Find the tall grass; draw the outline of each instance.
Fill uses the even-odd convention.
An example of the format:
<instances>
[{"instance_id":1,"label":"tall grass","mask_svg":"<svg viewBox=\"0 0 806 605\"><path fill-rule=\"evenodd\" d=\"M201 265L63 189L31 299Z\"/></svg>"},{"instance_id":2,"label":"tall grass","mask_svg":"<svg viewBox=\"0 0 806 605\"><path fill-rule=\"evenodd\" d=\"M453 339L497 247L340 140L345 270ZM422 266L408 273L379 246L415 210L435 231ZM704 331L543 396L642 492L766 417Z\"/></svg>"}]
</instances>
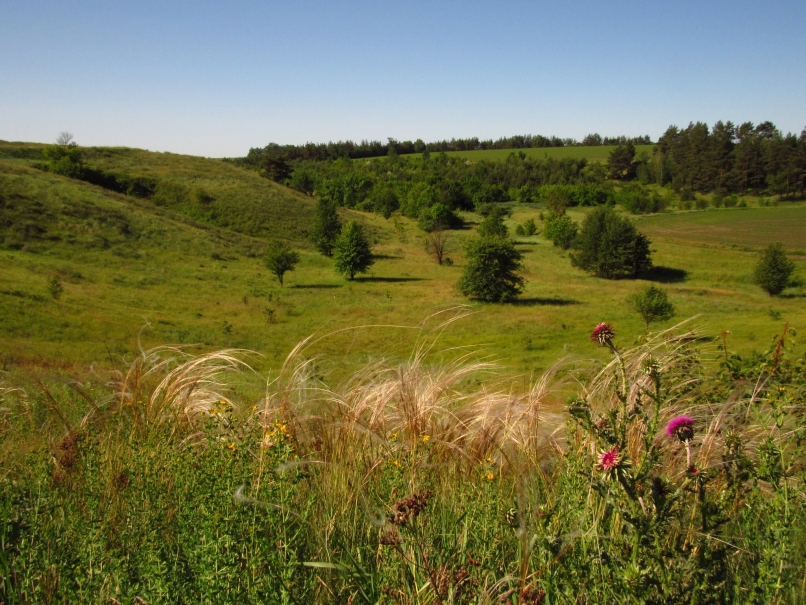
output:
<instances>
[{"instance_id":1,"label":"tall grass","mask_svg":"<svg viewBox=\"0 0 806 605\"><path fill-rule=\"evenodd\" d=\"M228 396L226 382L248 368L245 352L231 350L195 357L173 347L146 351L124 369L90 385L48 380L3 385L0 423L3 473L0 482L0 601L7 603L114 602L187 603L798 603L805 598L803 423L806 365L790 356L787 329L764 354L746 360L725 350L704 357L700 338L683 324L626 349L608 332L598 341L612 351L612 360L599 368L575 369L562 363L519 392L490 362L464 350L440 350L437 342L451 320L423 336L403 363L372 362L339 385L328 385L319 377L310 339L296 347L259 402ZM668 420L685 415L691 431L666 435Z\"/></svg>"}]
</instances>

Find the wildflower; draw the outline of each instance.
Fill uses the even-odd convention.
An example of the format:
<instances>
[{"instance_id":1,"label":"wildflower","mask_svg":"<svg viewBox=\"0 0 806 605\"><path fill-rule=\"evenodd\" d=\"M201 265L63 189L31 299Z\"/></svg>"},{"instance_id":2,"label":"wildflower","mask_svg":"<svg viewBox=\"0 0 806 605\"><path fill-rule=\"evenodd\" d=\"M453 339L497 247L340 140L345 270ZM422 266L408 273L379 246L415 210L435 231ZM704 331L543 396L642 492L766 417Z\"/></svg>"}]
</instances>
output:
<instances>
[{"instance_id":1,"label":"wildflower","mask_svg":"<svg viewBox=\"0 0 806 605\"><path fill-rule=\"evenodd\" d=\"M423 442L426 442L430 440L430 436L426 434L424 436L423 434L421 438Z\"/></svg>"},{"instance_id":2,"label":"wildflower","mask_svg":"<svg viewBox=\"0 0 806 605\"><path fill-rule=\"evenodd\" d=\"M489 481L493 481L495 479L495 475L492 473L486 473L488 474L484 475L484 478Z\"/></svg>"},{"instance_id":3,"label":"wildflower","mask_svg":"<svg viewBox=\"0 0 806 605\"><path fill-rule=\"evenodd\" d=\"M433 494L430 490L425 490L414 494L395 503L392 513L388 517L390 522L398 526L404 526L408 522L409 518L416 518L426 507Z\"/></svg>"},{"instance_id":4,"label":"wildflower","mask_svg":"<svg viewBox=\"0 0 806 605\"><path fill-rule=\"evenodd\" d=\"M668 437L675 438L684 443L690 441L694 435L694 428L693 430L694 420L690 417L682 415L671 419L667 425L666 430Z\"/></svg>"},{"instance_id":5,"label":"wildflower","mask_svg":"<svg viewBox=\"0 0 806 605\"><path fill-rule=\"evenodd\" d=\"M599 346L605 346L609 345L611 340L616 336L610 324L606 323L600 323L595 328L590 336L591 340L599 344Z\"/></svg>"},{"instance_id":6,"label":"wildflower","mask_svg":"<svg viewBox=\"0 0 806 605\"><path fill-rule=\"evenodd\" d=\"M236 449L236 445L233 443L231 442L226 444L226 446L229 450L234 452Z\"/></svg>"},{"instance_id":7,"label":"wildflower","mask_svg":"<svg viewBox=\"0 0 806 605\"><path fill-rule=\"evenodd\" d=\"M612 448L602 453L601 453L598 466L601 471L605 473L609 473L618 467L621 461L618 449L616 448Z\"/></svg>"}]
</instances>

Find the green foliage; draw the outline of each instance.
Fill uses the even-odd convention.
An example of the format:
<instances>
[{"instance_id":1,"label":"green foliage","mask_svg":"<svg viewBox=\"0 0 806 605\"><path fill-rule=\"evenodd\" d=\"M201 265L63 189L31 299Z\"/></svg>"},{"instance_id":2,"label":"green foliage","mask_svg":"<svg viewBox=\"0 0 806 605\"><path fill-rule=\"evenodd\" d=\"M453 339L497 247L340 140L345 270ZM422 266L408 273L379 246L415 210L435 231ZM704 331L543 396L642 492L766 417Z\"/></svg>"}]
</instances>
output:
<instances>
[{"instance_id":1,"label":"green foliage","mask_svg":"<svg viewBox=\"0 0 806 605\"><path fill-rule=\"evenodd\" d=\"M524 236L528 237L536 235L538 231L536 223L534 218L530 218L522 223L516 226L515 234L519 236Z\"/></svg>"},{"instance_id":2,"label":"green foliage","mask_svg":"<svg viewBox=\"0 0 806 605\"><path fill-rule=\"evenodd\" d=\"M634 177L636 172L636 167L634 162L635 156L635 148L632 143L628 142L624 145L619 145L610 153L607 164L607 168L611 179L622 180L628 180Z\"/></svg>"},{"instance_id":3,"label":"green foliage","mask_svg":"<svg viewBox=\"0 0 806 605\"><path fill-rule=\"evenodd\" d=\"M667 293L663 290L653 285L648 285L636 293L628 297L627 302L632 309L641 316L644 321L647 331L650 323L660 321L665 321L671 318L675 313L674 305L669 301Z\"/></svg>"},{"instance_id":4,"label":"green foliage","mask_svg":"<svg viewBox=\"0 0 806 605\"><path fill-rule=\"evenodd\" d=\"M616 196L616 200L620 205L633 214L641 214L661 212L668 206L668 203L656 190L650 191L638 183L626 185Z\"/></svg>"},{"instance_id":5,"label":"green foliage","mask_svg":"<svg viewBox=\"0 0 806 605\"><path fill-rule=\"evenodd\" d=\"M281 287L283 286L284 274L289 271L293 271L300 260L299 254L290 248L283 241L276 241L269 249L265 261L265 265L277 278Z\"/></svg>"},{"instance_id":6,"label":"green foliage","mask_svg":"<svg viewBox=\"0 0 806 605\"><path fill-rule=\"evenodd\" d=\"M436 229L444 229L458 226L460 221L450 208L441 203L437 203L430 207L423 208L420 213L418 220L418 226L426 232L430 232Z\"/></svg>"},{"instance_id":7,"label":"green foliage","mask_svg":"<svg viewBox=\"0 0 806 605\"><path fill-rule=\"evenodd\" d=\"M523 290L525 280L516 273L523 268L523 256L506 237L487 236L468 241L465 247L466 264L458 284L458 290L462 295L483 301L500 303L510 301L518 296Z\"/></svg>"},{"instance_id":8,"label":"green foliage","mask_svg":"<svg viewBox=\"0 0 806 605\"><path fill-rule=\"evenodd\" d=\"M586 216L574 244L575 251L572 255L572 264L595 276L610 279L622 277L635 277L640 273L651 268L650 242L646 237L637 231L633 224L610 207L600 207L595 209Z\"/></svg>"},{"instance_id":9,"label":"green foliage","mask_svg":"<svg viewBox=\"0 0 806 605\"><path fill-rule=\"evenodd\" d=\"M58 300L61 296L64 290L61 279L60 275L53 275L48 281L47 289L49 294L53 299Z\"/></svg>"},{"instance_id":10,"label":"green foliage","mask_svg":"<svg viewBox=\"0 0 806 605\"><path fill-rule=\"evenodd\" d=\"M508 235L508 230L503 220L503 216L498 213L492 213L482 220L477 228L477 231L480 237L493 237L506 238Z\"/></svg>"},{"instance_id":11,"label":"green foliage","mask_svg":"<svg viewBox=\"0 0 806 605\"><path fill-rule=\"evenodd\" d=\"M352 280L356 274L364 273L375 263L370 245L360 224L355 221L350 221L346 225L337 239L334 246L334 258L336 271Z\"/></svg>"},{"instance_id":12,"label":"green foliage","mask_svg":"<svg viewBox=\"0 0 806 605\"><path fill-rule=\"evenodd\" d=\"M563 213L558 216L550 216L545 220L544 236L556 246L563 250L569 249L573 244L576 238L578 231L578 225L567 214Z\"/></svg>"},{"instance_id":13,"label":"green foliage","mask_svg":"<svg viewBox=\"0 0 806 605\"><path fill-rule=\"evenodd\" d=\"M327 197L319 197L311 231L311 238L318 251L329 257L333 255L333 250L337 239L342 229L341 222L338 215L336 203Z\"/></svg>"},{"instance_id":14,"label":"green foliage","mask_svg":"<svg viewBox=\"0 0 806 605\"><path fill-rule=\"evenodd\" d=\"M769 245L761 254L754 270L753 279L755 283L771 296L777 296L792 283L792 275L795 269L795 265L787 256L782 243L775 243Z\"/></svg>"}]
</instances>

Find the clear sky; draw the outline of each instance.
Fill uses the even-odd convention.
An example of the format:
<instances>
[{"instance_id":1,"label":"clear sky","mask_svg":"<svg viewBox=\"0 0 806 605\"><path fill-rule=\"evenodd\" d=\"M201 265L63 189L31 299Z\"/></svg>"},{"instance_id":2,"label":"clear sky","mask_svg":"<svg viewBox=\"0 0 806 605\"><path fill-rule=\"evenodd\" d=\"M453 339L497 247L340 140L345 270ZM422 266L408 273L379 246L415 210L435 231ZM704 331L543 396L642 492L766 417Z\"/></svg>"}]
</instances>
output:
<instances>
[{"instance_id":1,"label":"clear sky","mask_svg":"<svg viewBox=\"0 0 806 605\"><path fill-rule=\"evenodd\" d=\"M691 121L773 121L781 130L799 132L806 126L806 1L573 1L421 2L273 1L0 0L0 139L51 142L63 130L71 131L81 145L117 145L211 156L236 156L269 142L298 143L346 139L436 139L477 136L485 139L526 133L581 138L588 133L659 136L671 123L684 126Z\"/></svg>"}]
</instances>

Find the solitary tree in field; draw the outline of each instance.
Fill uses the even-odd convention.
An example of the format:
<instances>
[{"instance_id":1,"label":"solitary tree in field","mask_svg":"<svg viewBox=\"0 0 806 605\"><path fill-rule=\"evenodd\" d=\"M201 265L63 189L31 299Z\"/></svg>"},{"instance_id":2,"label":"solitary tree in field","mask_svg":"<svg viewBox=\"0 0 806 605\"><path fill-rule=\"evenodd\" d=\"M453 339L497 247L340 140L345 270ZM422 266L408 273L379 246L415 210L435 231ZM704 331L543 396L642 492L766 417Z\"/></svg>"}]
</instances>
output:
<instances>
[{"instance_id":1,"label":"solitary tree in field","mask_svg":"<svg viewBox=\"0 0 806 605\"><path fill-rule=\"evenodd\" d=\"M448 232L440 225L429 233L426 237L425 243L426 251L433 256L440 266L443 264L446 248L449 238Z\"/></svg>"},{"instance_id":2,"label":"solitary tree in field","mask_svg":"<svg viewBox=\"0 0 806 605\"><path fill-rule=\"evenodd\" d=\"M333 255L333 250L336 240L341 232L342 226L338 216L336 203L324 197L320 197L318 201L311 237L314 244L322 254L329 257Z\"/></svg>"},{"instance_id":3,"label":"solitary tree in field","mask_svg":"<svg viewBox=\"0 0 806 605\"><path fill-rule=\"evenodd\" d=\"M337 271L352 280L356 274L363 273L374 263L370 245L364 234L363 229L356 221L349 221L335 242L333 257L335 261L335 267Z\"/></svg>"},{"instance_id":4,"label":"solitary tree in field","mask_svg":"<svg viewBox=\"0 0 806 605\"><path fill-rule=\"evenodd\" d=\"M754 282L771 296L777 296L793 282L791 278L796 266L786 255L781 243L773 243L762 252L754 271Z\"/></svg>"},{"instance_id":5,"label":"solitary tree in field","mask_svg":"<svg viewBox=\"0 0 806 605\"><path fill-rule=\"evenodd\" d=\"M300 258L298 253L290 248L283 242L277 241L270 248L265 261L266 267L277 276L280 286L283 287L284 278L284 274L289 271L293 271L299 262Z\"/></svg>"},{"instance_id":6,"label":"solitary tree in field","mask_svg":"<svg viewBox=\"0 0 806 605\"><path fill-rule=\"evenodd\" d=\"M465 296L487 302L504 302L512 300L523 291L524 279L516 273L522 269L522 255L506 237L483 237L468 242L465 247L467 263L458 284L459 292Z\"/></svg>"},{"instance_id":7,"label":"solitary tree in field","mask_svg":"<svg viewBox=\"0 0 806 605\"><path fill-rule=\"evenodd\" d=\"M571 256L572 264L596 276L611 279L622 277L634 277L652 267L649 240L642 234L638 232L630 220L620 215L610 207L598 207L587 215L574 242L575 251Z\"/></svg>"},{"instance_id":8,"label":"solitary tree in field","mask_svg":"<svg viewBox=\"0 0 806 605\"><path fill-rule=\"evenodd\" d=\"M664 321L672 317L675 313L675 309L673 304L669 300L666 292L652 285L648 285L640 291L628 297L628 303L630 307L642 317L645 323L645 328L648 332L649 324L656 321Z\"/></svg>"}]
</instances>

